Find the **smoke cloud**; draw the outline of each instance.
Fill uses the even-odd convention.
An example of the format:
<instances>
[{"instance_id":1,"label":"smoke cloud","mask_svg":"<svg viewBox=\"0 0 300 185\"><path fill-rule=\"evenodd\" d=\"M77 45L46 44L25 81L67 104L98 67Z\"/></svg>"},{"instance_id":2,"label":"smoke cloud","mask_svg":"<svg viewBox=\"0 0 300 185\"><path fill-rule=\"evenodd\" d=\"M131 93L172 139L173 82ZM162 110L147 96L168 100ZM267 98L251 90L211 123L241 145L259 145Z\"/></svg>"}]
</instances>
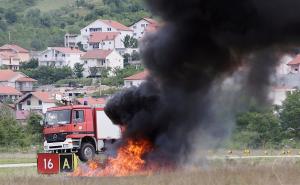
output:
<instances>
[{"instance_id":1,"label":"smoke cloud","mask_svg":"<svg viewBox=\"0 0 300 185\"><path fill-rule=\"evenodd\" d=\"M242 97L249 99L255 99L259 102L267 103L267 94L270 83L270 75L275 69L281 50L299 44L300 22L300 0L274 0L270 1L252 0L166 0L147 0L148 5L155 15L160 16L165 23L157 33L149 35L143 42L141 47L144 64L150 73L148 80L139 87L134 87L117 94L108 102L105 111L115 124L125 125L127 129L123 138L140 139L148 139L154 144L154 150L146 156L146 160L152 161L171 162L175 164L179 161L186 161L198 140L203 143L213 140L209 143L216 143L228 135L234 123L234 114L239 111L240 107L246 107L247 101L241 101Z\"/></svg>"}]
</instances>

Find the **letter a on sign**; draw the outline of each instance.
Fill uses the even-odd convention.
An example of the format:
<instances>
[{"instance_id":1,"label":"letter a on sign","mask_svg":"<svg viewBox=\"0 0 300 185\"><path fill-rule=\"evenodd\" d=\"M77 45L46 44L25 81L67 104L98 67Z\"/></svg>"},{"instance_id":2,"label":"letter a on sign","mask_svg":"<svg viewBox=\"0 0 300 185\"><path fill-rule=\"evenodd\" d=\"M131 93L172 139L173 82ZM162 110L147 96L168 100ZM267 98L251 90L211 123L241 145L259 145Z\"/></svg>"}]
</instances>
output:
<instances>
[{"instance_id":1,"label":"letter a on sign","mask_svg":"<svg viewBox=\"0 0 300 185\"><path fill-rule=\"evenodd\" d=\"M74 170L74 164L73 157L74 153L73 155L71 154L60 154L60 172L73 172Z\"/></svg>"},{"instance_id":2,"label":"letter a on sign","mask_svg":"<svg viewBox=\"0 0 300 185\"><path fill-rule=\"evenodd\" d=\"M67 158L65 158L63 166L63 170L66 169L70 169L71 168L68 162Z\"/></svg>"}]
</instances>

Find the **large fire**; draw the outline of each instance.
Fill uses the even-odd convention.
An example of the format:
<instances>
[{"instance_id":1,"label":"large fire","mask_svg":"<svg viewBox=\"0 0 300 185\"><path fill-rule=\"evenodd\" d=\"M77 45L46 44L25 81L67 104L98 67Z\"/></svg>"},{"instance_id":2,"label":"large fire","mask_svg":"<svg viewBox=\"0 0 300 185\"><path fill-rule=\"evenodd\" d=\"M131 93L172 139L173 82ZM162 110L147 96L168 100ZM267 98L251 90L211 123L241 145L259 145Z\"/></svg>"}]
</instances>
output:
<instances>
[{"instance_id":1,"label":"large fire","mask_svg":"<svg viewBox=\"0 0 300 185\"><path fill-rule=\"evenodd\" d=\"M142 158L144 155L152 150L152 145L149 141L145 140L139 140L137 141L129 140L124 146L119 149L115 158L111 157L108 158L106 163L102 164L96 161L89 161L87 165L83 166L79 166L72 175L77 176L125 176L132 175L149 173L150 171L145 168L145 162Z\"/></svg>"}]
</instances>

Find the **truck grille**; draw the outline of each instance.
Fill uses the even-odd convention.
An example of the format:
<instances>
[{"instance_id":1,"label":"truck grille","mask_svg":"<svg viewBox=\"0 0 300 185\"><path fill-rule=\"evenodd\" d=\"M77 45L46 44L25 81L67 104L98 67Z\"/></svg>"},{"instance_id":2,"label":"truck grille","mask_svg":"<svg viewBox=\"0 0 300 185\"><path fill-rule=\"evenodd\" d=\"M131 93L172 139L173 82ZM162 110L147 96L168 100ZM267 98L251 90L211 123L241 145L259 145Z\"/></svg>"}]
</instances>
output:
<instances>
[{"instance_id":1,"label":"truck grille","mask_svg":"<svg viewBox=\"0 0 300 185\"><path fill-rule=\"evenodd\" d=\"M47 134L45 135L45 139L46 139L48 143L57 142L62 142L66 140L66 135L67 137L68 133L56 133L52 134Z\"/></svg>"}]
</instances>

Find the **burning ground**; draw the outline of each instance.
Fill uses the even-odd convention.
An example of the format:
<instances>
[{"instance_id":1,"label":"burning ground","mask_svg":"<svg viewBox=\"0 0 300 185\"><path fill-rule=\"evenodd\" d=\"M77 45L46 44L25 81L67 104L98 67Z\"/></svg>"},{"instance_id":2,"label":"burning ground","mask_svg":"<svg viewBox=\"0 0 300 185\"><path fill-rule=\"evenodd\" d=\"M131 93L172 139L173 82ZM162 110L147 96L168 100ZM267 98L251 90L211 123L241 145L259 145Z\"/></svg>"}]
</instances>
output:
<instances>
[{"instance_id":1,"label":"burning ground","mask_svg":"<svg viewBox=\"0 0 300 185\"><path fill-rule=\"evenodd\" d=\"M288 48L293 47L299 43L300 23L300 1L294 0L273 0L273 2L256 0L183 0L147 0L148 4L153 13L162 18L165 25L156 33L148 36L143 42L141 47L144 64L150 74L148 80L139 87L128 89L115 95L107 104L105 111L114 123L126 128L116 158L110 158L99 175L117 175L113 172L107 174L105 169L114 168L114 162L121 163L121 169L128 161L119 158L120 153L134 142L139 147L144 147L142 140L151 145L151 149L144 150L137 156L142 160L139 166L139 170L129 170L125 175L135 173L154 165L159 169L167 167L178 167L190 161L194 150L200 147L215 147L222 140L229 135L234 124L234 116L238 111L246 110L250 101L256 101L262 104L268 103L267 94L270 83L270 77L282 52ZM130 152L126 155L131 156Z\"/></svg>"}]
</instances>

